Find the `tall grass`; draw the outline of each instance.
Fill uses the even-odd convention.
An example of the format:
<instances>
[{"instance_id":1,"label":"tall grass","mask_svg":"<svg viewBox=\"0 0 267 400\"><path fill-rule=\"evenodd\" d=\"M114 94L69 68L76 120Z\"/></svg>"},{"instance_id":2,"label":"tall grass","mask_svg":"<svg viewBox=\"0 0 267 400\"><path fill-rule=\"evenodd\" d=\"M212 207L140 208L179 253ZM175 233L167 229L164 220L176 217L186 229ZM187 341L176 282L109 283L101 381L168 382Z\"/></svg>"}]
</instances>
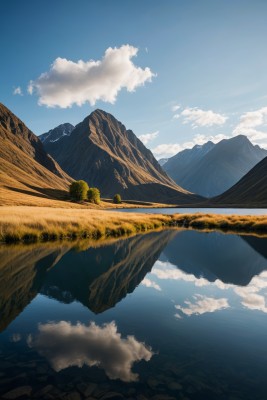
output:
<instances>
[{"instance_id":1,"label":"tall grass","mask_svg":"<svg viewBox=\"0 0 267 400\"><path fill-rule=\"evenodd\" d=\"M82 238L97 239L101 238L118 237L165 227L177 227L206 230L215 229L240 233L248 233L267 234L267 216L251 216L229 215L203 214L199 213L195 214L180 214L168 215L156 214L120 213L108 211L89 209L65 209L45 207L27 207L20 206L16 207L0 207L0 241L8 243L13 242L31 242L72 239L73 240Z\"/></svg>"}]
</instances>

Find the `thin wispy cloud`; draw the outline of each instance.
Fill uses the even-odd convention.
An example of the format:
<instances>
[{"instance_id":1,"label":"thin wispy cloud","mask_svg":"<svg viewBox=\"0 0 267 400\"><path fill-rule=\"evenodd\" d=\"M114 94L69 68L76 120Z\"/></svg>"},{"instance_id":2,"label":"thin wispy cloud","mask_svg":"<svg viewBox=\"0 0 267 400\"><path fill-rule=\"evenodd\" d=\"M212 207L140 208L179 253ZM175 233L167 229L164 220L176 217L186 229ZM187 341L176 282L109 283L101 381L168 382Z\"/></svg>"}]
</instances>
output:
<instances>
[{"instance_id":1,"label":"thin wispy cloud","mask_svg":"<svg viewBox=\"0 0 267 400\"><path fill-rule=\"evenodd\" d=\"M36 80L32 80L28 86L28 90L29 94L35 94L39 97L38 104L50 107L59 107L64 108L71 107L75 104L81 106L87 102L93 105L99 100L110 103L115 103L119 92L124 88L129 92L133 92L137 87L142 86L147 82L150 82L155 75L149 67L143 68L136 66L131 59L137 55L139 49L128 44L120 47L109 48L106 50L102 60L92 60L86 61L80 60L77 62L58 57L53 63L49 71L41 74Z\"/></svg>"},{"instance_id":2,"label":"thin wispy cloud","mask_svg":"<svg viewBox=\"0 0 267 400\"><path fill-rule=\"evenodd\" d=\"M157 131L155 132L141 135L138 137L145 145L147 144L151 141L154 140L157 136L158 138L159 131Z\"/></svg>"},{"instance_id":3,"label":"thin wispy cloud","mask_svg":"<svg viewBox=\"0 0 267 400\"><path fill-rule=\"evenodd\" d=\"M22 90L20 86L16 87L13 91L13 95L18 95L23 96L23 94Z\"/></svg>"},{"instance_id":4,"label":"thin wispy cloud","mask_svg":"<svg viewBox=\"0 0 267 400\"><path fill-rule=\"evenodd\" d=\"M175 112L181 108L181 106L177 104L177 105L172 106L172 111Z\"/></svg>"}]
</instances>

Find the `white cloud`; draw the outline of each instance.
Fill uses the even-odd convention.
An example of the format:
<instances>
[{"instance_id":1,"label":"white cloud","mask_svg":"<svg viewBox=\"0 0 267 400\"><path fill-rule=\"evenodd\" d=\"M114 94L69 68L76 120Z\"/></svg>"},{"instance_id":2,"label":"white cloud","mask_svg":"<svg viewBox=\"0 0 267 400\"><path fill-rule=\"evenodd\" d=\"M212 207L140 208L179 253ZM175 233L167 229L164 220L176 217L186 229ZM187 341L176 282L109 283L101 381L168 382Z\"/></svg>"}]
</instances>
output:
<instances>
[{"instance_id":1,"label":"white cloud","mask_svg":"<svg viewBox=\"0 0 267 400\"><path fill-rule=\"evenodd\" d=\"M159 145L152 149L153 154L158 158L170 157L176 154L182 150L183 149L181 145L180 144L176 144L170 143L168 144L163 144Z\"/></svg>"},{"instance_id":2,"label":"white cloud","mask_svg":"<svg viewBox=\"0 0 267 400\"><path fill-rule=\"evenodd\" d=\"M181 106L179 105L175 105L172 107L172 111L175 112L181 108Z\"/></svg>"},{"instance_id":3,"label":"white cloud","mask_svg":"<svg viewBox=\"0 0 267 400\"><path fill-rule=\"evenodd\" d=\"M195 314L196 315L201 315L207 313L214 312L220 310L225 309L230 307L227 299L225 298L217 298L209 297L198 294L194 296L195 303L189 301L185 301L186 306L184 307L177 305L174 307L178 310L182 311L182 313L187 315L190 316ZM180 315L179 314L175 316L177 316L179 319Z\"/></svg>"},{"instance_id":4,"label":"white cloud","mask_svg":"<svg viewBox=\"0 0 267 400\"><path fill-rule=\"evenodd\" d=\"M258 129L267 125L267 107L262 108L254 111L247 112L241 115L239 124L235 128L233 131L233 136L237 135L242 134L246 135L253 143L258 144L267 145L267 132Z\"/></svg>"},{"instance_id":5,"label":"white cloud","mask_svg":"<svg viewBox=\"0 0 267 400\"><path fill-rule=\"evenodd\" d=\"M143 285L147 287L157 289L155 290L161 291L161 289L159 285L155 282L147 278L144 278L142 282L140 283Z\"/></svg>"},{"instance_id":6,"label":"white cloud","mask_svg":"<svg viewBox=\"0 0 267 400\"><path fill-rule=\"evenodd\" d=\"M38 104L50 107L57 107L66 108L76 104L80 106L87 102L93 105L99 100L110 103L114 103L120 90L125 87L129 92L133 92L137 87L145 84L145 82L150 81L155 74L147 67L143 69L134 65L131 59L138 54L138 49L127 44L117 48L108 48L105 52L104 57L100 60L92 60L86 61L80 60L77 62L58 57L53 63L49 71L41 74L38 79L31 81L28 87L28 92L31 94L36 93L39 97Z\"/></svg>"},{"instance_id":7,"label":"white cloud","mask_svg":"<svg viewBox=\"0 0 267 400\"><path fill-rule=\"evenodd\" d=\"M227 118L227 117L221 114L213 112L212 110L207 110L207 111L197 108L185 108L180 115L185 118L184 119L183 123L191 123L193 127L202 126L209 127L215 125L222 125L226 122Z\"/></svg>"},{"instance_id":8,"label":"white cloud","mask_svg":"<svg viewBox=\"0 0 267 400\"><path fill-rule=\"evenodd\" d=\"M23 94L22 90L20 86L19 86L15 88L13 92L13 95L18 95L23 96Z\"/></svg>"},{"instance_id":9,"label":"white cloud","mask_svg":"<svg viewBox=\"0 0 267 400\"><path fill-rule=\"evenodd\" d=\"M38 326L39 332L34 338L29 334L28 341L28 345L38 351L40 355L46 357L55 371L60 371L71 366L83 367L83 365L94 366L104 369L107 376L111 379L119 379L126 382L138 381L138 374L132 372L132 367L134 363L142 360L149 361L153 355L152 350L142 342L138 342L134 336L127 336L124 340L118 332L116 324L113 322L105 324L101 327L92 322L89 326L80 323L73 325L69 322L63 321L56 323L41 324Z\"/></svg>"},{"instance_id":10,"label":"white cloud","mask_svg":"<svg viewBox=\"0 0 267 400\"><path fill-rule=\"evenodd\" d=\"M141 135L138 137L145 145L156 138L158 136L159 132L160 131L157 131L155 132Z\"/></svg>"},{"instance_id":11,"label":"white cloud","mask_svg":"<svg viewBox=\"0 0 267 400\"><path fill-rule=\"evenodd\" d=\"M198 134L194 136L193 141L194 145L199 144L197 145L202 145L208 142L208 141L212 141L213 143L217 143L224 139L230 139L230 136L222 134L212 135L211 135Z\"/></svg>"},{"instance_id":12,"label":"white cloud","mask_svg":"<svg viewBox=\"0 0 267 400\"><path fill-rule=\"evenodd\" d=\"M154 267L151 273L153 275L157 276L158 279L165 280L179 280L187 282L191 282L195 284L195 286L199 286L197 287L209 285L210 283L207 279L203 278L197 278L192 274L187 274L180 270L176 268L171 266L171 264L165 263L161 263L161 268ZM156 263L160 266L159 262Z\"/></svg>"}]
</instances>

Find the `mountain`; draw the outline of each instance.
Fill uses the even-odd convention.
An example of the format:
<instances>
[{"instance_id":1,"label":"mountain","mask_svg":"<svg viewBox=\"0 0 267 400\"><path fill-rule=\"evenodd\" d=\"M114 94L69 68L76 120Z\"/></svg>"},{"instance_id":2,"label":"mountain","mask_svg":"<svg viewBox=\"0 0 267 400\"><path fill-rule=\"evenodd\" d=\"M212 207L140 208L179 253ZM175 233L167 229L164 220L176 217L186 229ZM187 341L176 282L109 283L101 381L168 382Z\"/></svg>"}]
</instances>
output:
<instances>
[{"instance_id":1,"label":"mountain","mask_svg":"<svg viewBox=\"0 0 267 400\"><path fill-rule=\"evenodd\" d=\"M62 191L66 190L71 179L59 166L51 156L47 154L41 141L33 132L28 129L26 125L7 108L0 102L0 204L14 204L16 196L19 204L33 204L36 200L31 197L31 195L38 196L47 199L52 197L61 199ZM15 197L14 192L17 192Z\"/></svg>"},{"instance_id":2,"label":"mountain","mask_svg":"<svg viewBox=\"0 0 267 400\"><path fill-rule=\"evenodd\" d=\"M240 180L232 187L221 195L216 197L211 200L214 205L219 204L225 206L257 207L267 207L267 157L266 157L261 161L253 168Z\"/></svg>"},{"instance_id":3,"label":"mountain","mask_svg":"<svg viewBox=\"0 0 267 400\"><path fill-rule=\"evenodd\" d=\"M212 197L221 194L232 186L260 161L267 156L267 150L261 148L257 145L254 146L245 135L240 135L229 139L225 139L216 144L209 142L201 146L196 146L190 150L185 150L170 159L163 165L163 169L174 179L176 183L191 191L206 197Z\"/></svg>"},{"instance_id":4,"label":"mountain","mask_svg":"<svg viewBox=\"0 0 267 400\"><path fill-rule=\"evenodd\" d=\"M185 173L183 169L189 168L194 163L195 163L204 157L215 145L213 142L210 141L202 145L196 145L191 149L186 149L178 153L172 157L168 159L162 159L166 160L163 168L175 181L181 179L181 176Z\"/></svg>"},{"instance_id":5,"label":"mountain","mask_svg":"<svg viewBox=\"0 0 267 400\"><path fill-rule=\"evenodd\" d=\"M41 141L43 144L60 140L62 137L66 136L70 136L71 132L73 131L74 127L72 124L68 123L63 123L65 124L62 124L53 129L52 129L45 133L39 136L38 136Z\"/></svg>"},{"instance_id":6,"label":"mountain","mask_svg":"<svg viewBox=\"0 0 267 400\"><path fill-rule=\"evenodd\" d=\"M127 130L124 125L111 115L101 110L95 110L73 129L70 136L63 136L60 140L44 143L46 151L53 156L65 171L75 179L83 179L88 182L89 186L95 186L99 188L103 196L111 197L117 192L121 194L124 199L131 199L147 201L189 204L200 200L200 196L196 196L176 185L162 169L153 155L134 134L131 130Z\"/></svg>"}]
</instances>

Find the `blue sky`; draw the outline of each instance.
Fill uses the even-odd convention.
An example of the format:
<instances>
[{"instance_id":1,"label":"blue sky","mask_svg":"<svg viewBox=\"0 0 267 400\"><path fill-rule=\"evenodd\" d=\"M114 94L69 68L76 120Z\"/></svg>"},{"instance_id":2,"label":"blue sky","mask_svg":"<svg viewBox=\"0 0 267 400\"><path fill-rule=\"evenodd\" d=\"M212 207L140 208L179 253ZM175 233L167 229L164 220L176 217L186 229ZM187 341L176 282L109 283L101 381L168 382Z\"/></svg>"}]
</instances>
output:
<instances>
[{"instance_id":1,"label":"blue sky","mask_svg":"<svg viewBox=\"0 0 267 400\"><path fill-rule=\"evenodd\" d=\"M1 0L1 26L0 100L25 122L36 134L40 134L64 122L76 124L97 108L110 112L128 128L133 130L155 154L157 158L172 155L184 148L203 143L210 139L217 141L238 134L245 134L255 143L267 148L267 25L266 21L267 9L267 0L219 0L78 0L74 1L66 0Z\"/></svg>"}]
</instances>

